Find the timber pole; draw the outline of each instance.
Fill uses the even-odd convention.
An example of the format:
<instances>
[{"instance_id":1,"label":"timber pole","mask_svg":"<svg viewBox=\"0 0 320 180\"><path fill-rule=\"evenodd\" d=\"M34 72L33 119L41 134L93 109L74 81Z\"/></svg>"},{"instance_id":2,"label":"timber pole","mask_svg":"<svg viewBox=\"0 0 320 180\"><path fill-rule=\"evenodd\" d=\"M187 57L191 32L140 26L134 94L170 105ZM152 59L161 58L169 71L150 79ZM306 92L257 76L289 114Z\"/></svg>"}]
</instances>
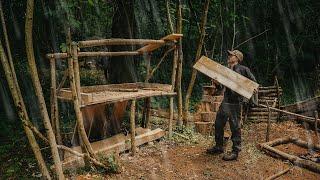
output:
<instances>
[{"instance_id":1,"label":"timber pole","mask_svg":"<svg viewBox=\"0 0 320 180\"><path fill-rule=\"evenodd\" d=\"M132 100L131 105L130 114L130 118L131 140L131 147L132 155L134 156L136 152L136 148L135 135L135 116L136 104L136 100Z\"/></svg>"},{"instance_id":2,"label":"timber pole","mask_svg":"<svg viewBox=\"0 0 320 180\"><path fill-rule=\"evenodd\" d=\"M54 133L53 132L45 102L43 95L42 90L41 84L39 79L35 60L33 46L33 40L32 36L33 22L34 4L34 0L28 0L27 3L26 15L25 28L25 36L26 50L28 62L33 83L40 108L40 111L43 119L44 125L46 129L49 142L53 159L58 180L59 179L65 179L62 168L62 166L58 151L57 145Z\"/></svg>"}]
</instances>

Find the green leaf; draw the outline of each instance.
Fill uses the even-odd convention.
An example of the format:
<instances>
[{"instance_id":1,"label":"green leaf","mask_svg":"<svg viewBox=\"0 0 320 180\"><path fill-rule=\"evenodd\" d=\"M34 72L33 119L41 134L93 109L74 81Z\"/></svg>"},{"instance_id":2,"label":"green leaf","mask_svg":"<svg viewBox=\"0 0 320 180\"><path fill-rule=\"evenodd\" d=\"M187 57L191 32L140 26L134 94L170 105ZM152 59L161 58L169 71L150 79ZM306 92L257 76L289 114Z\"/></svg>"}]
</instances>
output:
<instances>
[{"instance_id":1,"label":"green leaf","mask_svg":"<svg viewBox=\"0 0 320 180\"><path fill-rule=\"evenodd\" d=\"M67 50L67 45L64 43L63 42L60 46L60 48L62 52L66 52Z\"/></svg>"}]
</instances>

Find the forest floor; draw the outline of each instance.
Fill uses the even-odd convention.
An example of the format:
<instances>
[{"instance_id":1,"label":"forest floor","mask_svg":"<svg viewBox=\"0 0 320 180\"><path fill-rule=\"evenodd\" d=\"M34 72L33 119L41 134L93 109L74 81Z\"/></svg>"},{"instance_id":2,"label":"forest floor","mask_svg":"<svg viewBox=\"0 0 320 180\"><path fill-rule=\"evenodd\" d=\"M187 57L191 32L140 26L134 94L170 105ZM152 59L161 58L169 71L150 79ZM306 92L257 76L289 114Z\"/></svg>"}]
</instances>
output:
<instances>
[{"instance_id":1,"label":"forest floor","mask_svg":"<svg viewBox=\"0 0 320 180\"><path fill-rule=\"evenodd\" d=\"M269 156L257 149L257 144L265 141L266 123L250 123L244 125L242 132L243 138L243 147L238 160L231 162L222 161L222 155L209 155L205 153L206 149L212 145L213 138L204 136L197 134L188 134L189 140L176 136L172 142L165 139L140 147L136 156L132 157L129 153L125 153L119 156L122 173L117 174L105 175L97 173L87 172L81 175L77 174L70 175L72 178L81 179L264 179L292 166L289 162L283 161ZM271 140L285 136L298 137L306 141L307 134L302 125L288 121L280 123L273 123L270 138ZM279 179L320 179L320 175L299 167L294 166L291 170ZM303 149L291 144L278 146L280 149L298 156L307 154L307 150ZM232 143L228 140L226 149L230 149Z\"/></svg>"}]
</instances>

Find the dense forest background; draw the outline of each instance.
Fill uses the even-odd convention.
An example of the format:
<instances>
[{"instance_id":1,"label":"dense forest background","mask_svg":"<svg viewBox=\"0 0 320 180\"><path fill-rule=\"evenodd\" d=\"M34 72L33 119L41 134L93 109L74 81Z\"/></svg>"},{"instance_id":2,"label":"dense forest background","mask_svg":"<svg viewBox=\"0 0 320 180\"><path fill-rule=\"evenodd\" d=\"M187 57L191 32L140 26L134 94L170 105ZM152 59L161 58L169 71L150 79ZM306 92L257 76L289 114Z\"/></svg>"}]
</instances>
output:
<instances>
[{"instance_id":1,"label":"dense forest background","mask_svg":"<svg viewBox=\"0 0 320 180\"><path fill-rule=\"evenodd\" d=\"M233 45L244 53L244 64L250 68L260 84L265 85L272 85L276 75L285 92L282 101L285 104L308 98L320 94L320 0L237 0L231 1L221 0L212 0L210 5L206 30L205 44L202 53L222 63L226 63L226 50L231 49ZM167 16L166 2L168 2L173 23L175 25L177 2L173 0L129 0L54 0L50 1L40 0L35 2L34 28L33 32L34 46L39 73L46 100L49 101L50 82L49 78L49 62L45 57L45 53L65 51L66 44L66 29L71 27L72 40L76 41L85 39L112 38L116 31L128 28L125 24L119 27L114 24L115 19L122 21L117 13L121 9L128 9L132 31L131 38L158 39L170 33ZM20 84L31 119L36 122L41 120L36 102L26 59L24 29L26 2L18 0L4 0L2 4L8 31L15 66ZM189 83L200 34L199 28L203 11L204 1L183 0L183 61L182 91L184 96ZM21 128L19 124L2 68L0 65L0 141L9 137L12 130ZM83 71L81 82L85 85L106 83L116 81L112 79L105 79L103 70L107 67L103 64L95 72ZM170 76L167 71L171 65L170 56L167 62L161 65L161 70L156 73L152 81L157 82L170 82ZM197 103L201 96L201 86L210 82L204 75L198 75L191 101L193 105ZM132 65L134 79L142 82L145 72L144 61L137 57ZM161 56L161 52L153 54L153 65L157 64ZM64 63L58 63L59 68L63 69ZM119 72L122 66L113 66ZM161 106L167 103L159 101ZM5 41L2 33L1 40Z\"/></svg>"}]
</instances>

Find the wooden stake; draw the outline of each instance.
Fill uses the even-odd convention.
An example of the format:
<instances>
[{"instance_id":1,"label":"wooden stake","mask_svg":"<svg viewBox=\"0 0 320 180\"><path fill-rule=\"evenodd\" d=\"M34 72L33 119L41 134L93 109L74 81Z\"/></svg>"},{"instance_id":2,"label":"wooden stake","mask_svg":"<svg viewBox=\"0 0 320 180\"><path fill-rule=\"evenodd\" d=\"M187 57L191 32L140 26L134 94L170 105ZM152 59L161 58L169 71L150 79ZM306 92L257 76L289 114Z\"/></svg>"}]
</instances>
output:
<instances>
[{"instance_id":1,"label":"wooden stake","mask_svg":"<svg viewBox=\"0 0 320 180\"><path fill-rule=\"evenodd\" d=\"M77 51L75 51L72 47L72 51L71 53L73 57L72 58L68 58L69 78L71 87L73 103L74 103L74 108L76 116L78 126L79 134L82 140L86 150L87 150L90 155L90 156L94 157L94 153L92 148L91 146L84 127L82 114L80 108L80 104L77 90L76 83L74 68L74 64L73 59L77 59Z\"/></svg>"},{"instance_id":2,"label":"wooden stake","mask_svg":"<svg viewBox=\"0 0 320 180\"><path fill-rule=\"evenodd\" d=\"M34 0L28 0L27 3L26 15L25 22L25 41L27 57L31 75L32 80L36 94L44 124L47 134L51 149L51 151L54 163L57 176L58 179L65 179L63 172L61 163L59 155L56 141L55 136L53 132L45 102L41 85L38 75L37 69L35 61L33 46L33 40L32 36L33 22L34 4Z\"/></svg>"},{"instance_id":3,"label":"wooden stake","mask_svg":"<svg viewBox=\"0 0 320 180\"><path fill-rule=\"evenodd\" d=\"M319 141L320 139L319 140L318 126L318 111L314 111L315 123L314 122L315 126L315 130L316 138L318 138Z\"/></svg>"},{"instance_id":4,"label":"wooden stake","mask_svg":"<svg viewBox=\"0 0 320 180\"><path fill-rule=\"evenodd\" d=\"M146 116L145 127L148 129L150 129L150 125L151 113L151 98L147 98L146 101Z\"/></svg>"},{"instance_id":5,"label":"wooden stake","mask_svg":"<svg viewBox=\"0 0 320 180\"><path fill-rule=\"evenodd\" d=\"M175 48L174 52L173 61L172 72L171 81L172 87L171 91L174 92L175 90L176 75L177 71L178 52L177 48ZM172 136L172 127L174 115L174 97L170 97L169 108L169 117L168 134L169 138L173 137Z\"/></svg>"},{"instance_id":6,"label":"wooden stake","mask_svg":"<svg viewBox=\"0 0 320 180\"><path fill-rule=\"evenodd\" d=\"M130 119L131 135L131 147L132 155L134 156L136 152L135 134L135 116L136 104L136 100L132 100L131 104L130 115Z\"/></svg>"},{"instance_id":7,"label":"wooden stake","mask_svg":"<svg viewBox=\"0 0 320 180\"><path fill-rule=\"evenodd\" d=\"M51 106L51 125L52 123L53 130L56 136L57 142L57 144L62 144L62 139L60 129L59 115L58 108L58 104L56 86L56 63L54 59L52 57L50 60L51 84ZM63 151L60 151L60 157L63 157Z\"/></svg>"},{"instance_id":8,"label":"wooden stake","mask_svg":"<svg viewBox=\"0 0 320 180\"><path fill-rule=\"evenodd\" d=\"M267 127L266 138L266 142L270 141L269 140L270 133L271 119L271 111L269 105L269 103L267 103L268 113L268 122Z\"/></svg>"},{"instance_id":9,"label":"wooden stake","mask_svg":"<svg viewBox=\"0 0 320 180\"><path fill-rule=\"evenodd\" d=\"M277 106L278 104L277 108L280 109L280 90L279 83L276 75L275 78L275 82L277 89L277 99L278 103ZM278 112L278 117L277 121L279 122L280 120L281 112Z\"/></svg>"}]
</instances>

